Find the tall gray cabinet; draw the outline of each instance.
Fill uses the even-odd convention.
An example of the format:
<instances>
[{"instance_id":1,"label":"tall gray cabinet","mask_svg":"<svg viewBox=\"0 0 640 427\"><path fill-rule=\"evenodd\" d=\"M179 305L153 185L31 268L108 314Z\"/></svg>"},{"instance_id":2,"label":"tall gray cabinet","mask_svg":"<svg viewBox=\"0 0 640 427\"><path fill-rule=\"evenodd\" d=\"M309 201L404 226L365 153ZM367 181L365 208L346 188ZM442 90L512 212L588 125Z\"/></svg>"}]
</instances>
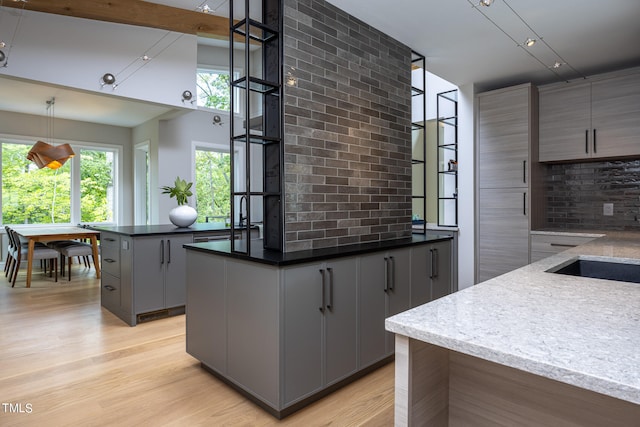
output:
<instances>
[{"instance_id":1,"label":"tall gray cabinet","mask_svg":"<svg viewBox=\"0 0 640 427\"><path fill-rule=\"evenodd\" d=\"M516 86L482 93L477 96L477 209L476 246L477 258L476 281L481 282L520 267L529 263L529 230L540 221L543 210L541 167L538 162L537 88L530 84Z\"/></svg>"}]
</instances>

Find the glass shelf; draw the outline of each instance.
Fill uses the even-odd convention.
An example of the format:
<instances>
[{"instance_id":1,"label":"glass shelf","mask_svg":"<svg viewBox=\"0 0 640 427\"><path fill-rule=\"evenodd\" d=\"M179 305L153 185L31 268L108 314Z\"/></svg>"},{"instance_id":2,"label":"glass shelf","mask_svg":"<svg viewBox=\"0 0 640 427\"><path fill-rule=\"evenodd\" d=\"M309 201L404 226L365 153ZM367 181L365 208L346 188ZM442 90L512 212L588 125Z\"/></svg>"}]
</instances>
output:
<instances>
[{"instance_id":1,"label":"glass shelf","mask_svg":"<svg viewBox=\"0 0 640 427\"><path fill-rule=\"evenodd\" d=\"M281 142L280 138L271 137L267 136L250 134L248 135L250 143L266 145L279 143ZM241 135L237 135L231 139L235 142L245 142L246 144L247 138L247 134L243 134Z\"/></svg>"},{"instance_id":2,"label":"glass shelf","mask_svg":"<svg viewBox=\"0 0 640 427\"><path fill-rule=\"evenodd\" d=\"M260 79L256 77L249 77L249 90L255 92L266 94L273 94L278 95L279 85L276 83ZM247 78L248 77L244 76L234 81L230 84L234 87L245 89L247 88Z\"/></svg>"},{"instance_id":3,"label":"glass shelf","mask_svg":"<svg viewBox=\"0 0 640 427\"><path fill-rule=\"evenodd\" d=\"M437 134L438 176L438 226L457 226L458 220L458 131L458 93L457 89L437 94L437 113L439 130Z\"/></svg>"},{"instance_id":4,"label":"glass shelf","mask_svg":"<svg viewBox=\"0 0 640 427\"><path fill-rule=\"evenodd\" d=\"M249 37L252 40L264 43L273 40L278 37L278 31L268 26L252 19L248 19ZM246 36L247 19L242 19L233 26L233 32L242 36Z\"/></svg>"}]
</instances>

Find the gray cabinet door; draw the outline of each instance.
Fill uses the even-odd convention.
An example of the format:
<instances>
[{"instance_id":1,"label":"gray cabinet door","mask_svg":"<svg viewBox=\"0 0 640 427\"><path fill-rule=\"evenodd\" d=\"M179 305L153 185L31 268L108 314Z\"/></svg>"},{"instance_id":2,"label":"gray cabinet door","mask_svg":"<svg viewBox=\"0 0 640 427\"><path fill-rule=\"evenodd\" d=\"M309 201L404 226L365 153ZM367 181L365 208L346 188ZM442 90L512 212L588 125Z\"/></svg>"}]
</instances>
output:
<instances>
[{"instance_id":1,"label":"gray cabinet door","mask_svg":"<svg viewBox=\"0 0 640 427\"><path fill-rule=\"evenodd\" d=\"M209 367L223 374L226 374L226 327L226 319L227 315L225 289L224 258L211 256L200 252L191 251L187 258L186 271L186 286L187 290L186 311L186 351Z\"/></svg>"},{"instance_id":2,"label":"gray cabinet door","mask_svg":"<svg viewBox=\"0 0 640 427\"><path fill-rule=\"evenodd\" d=\"M591 87L590 83L585 83L539 91L539 161L556 161L589 158L592 152L591 139Z\"/></svg>"},{"instance_id":3,"label":"gray cabinet door","mask_svg":"<svg viewBox=\"0 0 640 427\"><path fill-rule=\"evenodd\" d=\"M452 293L452 263L451 242L445 241L443 242L437 242L430 246L429 250L430 260L430 270L429 272L431 284L431 300L437 299Z\"/></svg>"},{"instance_id":4,"label":"gray cabinet door","mask_svg":"<svg viewBox=\"0 0 640 427\"><path fill-rule=\"evenodd\" d=\"M638 135L640 135L640 73L626 76L594 82L592 84L592 131L594 139L593 157L604 157L633 156L640 155L640 143Z\"/></svg>"},{"instance_id":5,"label":"gray cabinet door","mask_svg":"<svg viewBox=\"0 0 640 427\"><path fill-rule=\"evenodd\" d=\"M388 264L389 274L389 283L387 295L387 308L385 318L407 310L411 308L411 282L410 278L411 270L410 259L411 261L410 249L397 249L386 254ZM386 355L394 354L395 349L395 334L385 331L385 341Z\"/></svg>"},{"instance_id":6,"label":"gray cabinet door","mask_svg":"<svg viewBox=\"0 0 640 427\"><path fill-rule=\"evenodd\" d=\"M431 282L429 276L430 276L431 266L430 267L431 257L430 246L426 245L422 245L417 247L412 248L411 255L411 306L414 307L427 303L431 300Z\"/></svg>"},{"instance_id":7,"label":"gray cabinet door","mask_svg":"<svg viewBox=\"0 0 640 427\"><path fill-rule=\"evenodd\" d=\"M522 85L512 88L489 92L478 96L478 122L479 188L524 187L528 186L527 166L529 147L530 117L530 85Z\"/></svg>"},{"instance_id":8,"label":"gray cabinet door","mask_svg":"<svg viewBox=\"0 0 640 427\"><path fill-rule=\"evenodd\" d=\"M386 255L382 253L375 253L361 256L359 262L359 298L358 315L360 352L359 357L359 367L363 368L380 360L386 356L386 334L385 327L386 307L387 279L386 275L388 266L385 260Z\"/></svg>"},{"instance_id":9,"label":"gray cabinet door","mask_svg":"<svg viewBox=\"0 0 640 427\"><path fill-rule=\"evenodd\" d=\"M164 245L167 238L161 237L138 237L134 238L133 261L134 313L143 313L158 310L165 308L164 299L164 274L166 255Z\"/></svg>"},{"instance_id":10,"label":"gray cabinet door","mask_svg":"<svg viewBox=\"0 0 640 427\"><path fill-rule=\"evenodd\" d=\"M185 305L186 297L185 276L186 278L186 251L183 247L183 244L192 243L193 237L190 233L183 235L176 235L166 236L165 241L165 308L177 307Z\"/></svg>"},{"instance_id":11,"label":"gray cabinet door","mask_svg":"<svg viewBox=\"0 0 640 427\"><path fill-rule=\"evenodd\" d=\"M322 280L319 263L288 268L284 270L284 284L283 288L284 296L284 321L283 325L284 349L283 357L284 377L284 406L322 389L322 329L324 304L323 297Z\"/></svg>"},{"instance_id":12,"label":"gray cabinet door","mask_svg":"<svg viewBox=\"0 0 640 427\"><path fill-rule=\"evenodd\" d=\"M347 258L328 262L325 267L325 298L324 323L324 349L325 371L324 385L328 386L356 372L358 366L357 353L357 258Z\"/></svg>"},{"instance_id":13,"label":"gray cabinet door","mask_svg":"<svg viewBox=\"0 0 640 427\"><path fill-rule=\"evenodd\" d=\"M527 205L528 196L526 189L512 188L502 189L479 189L479 215L478 264L478 282L483 281L523 266L529 263L529 233Z\"/></svg>"}]
</instances>

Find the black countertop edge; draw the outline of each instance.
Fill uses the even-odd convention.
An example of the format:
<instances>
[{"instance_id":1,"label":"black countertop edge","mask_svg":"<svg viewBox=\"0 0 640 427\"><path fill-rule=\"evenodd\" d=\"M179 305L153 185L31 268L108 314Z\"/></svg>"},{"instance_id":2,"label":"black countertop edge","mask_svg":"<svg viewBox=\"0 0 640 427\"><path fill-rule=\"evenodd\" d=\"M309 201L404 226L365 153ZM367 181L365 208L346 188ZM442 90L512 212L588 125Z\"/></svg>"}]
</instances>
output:
<instances>
[{"instance_id":1,"label":"black countertop edge","mask_svg":"<svg viewBox=\"0 0 640 427\"><path fill-rule=\"evenodd\" d=\"M452 236L438 235L434 236L414 235L412 237L334 247L284 253L263 249L261 240L253 240L251 246L251 254L247 255L231 251L231 241L221 241L186 244L182 246L186 249L248 261L277 266L284 266L324 260L341 257L353 256L368 253L426 244L449 240L452 240Z\"/></svg>"},{"instance_id":2,"label":"black countertop edge","mask_svg":"<svg viewBox=\"0 0 640 427\"><path fill-rule=\"evenodd\" d=\"M151 235L170 234L197 233L206 232L230 232L230 228L225 227L223 223L195 223L189 227L177 227L172 224L143 225L123 226L88 226L87 228L97 231L108 232L129 236L138 236Z\"/></svg>"}]
</instances>

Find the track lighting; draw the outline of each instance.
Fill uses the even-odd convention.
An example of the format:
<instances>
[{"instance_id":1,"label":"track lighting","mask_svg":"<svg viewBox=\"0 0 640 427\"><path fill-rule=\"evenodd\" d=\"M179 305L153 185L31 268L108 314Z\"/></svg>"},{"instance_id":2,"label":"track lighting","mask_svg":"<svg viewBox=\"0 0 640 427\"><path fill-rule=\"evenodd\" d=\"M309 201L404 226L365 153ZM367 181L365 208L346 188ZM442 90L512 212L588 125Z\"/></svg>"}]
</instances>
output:
<instances>
[{"instance_id":1,"label":"track lighting","mask_svg":"<svg viewBox=\"0 0 640 427\"><path fill-rule=\"evenodd\" d=\"M103 87L106 85L112 85L115 90L116 84L115 86L116 78L113 74L109 73L105 73L101 78L101 86Z\"/></svg>"},{"instance_id":2,"label":"track lighting","mask_svg":"<svg viewBox=\"0 0 640 427\"><path fill-rule=\"evenodd\" d=\"M182 103L189 102L192 104L196 101L193 99L193 95L191 91L188 90L184 90L182 94Z\"/></svg>"},{"instance_id":3,"label":"track lighting","mask_svg":"<svg viewBox=\"0 0 640 427\"><path fill-rule=\"evenodd\" d=\"M524 41L525 46L530 47L531 47L536 44L536 39L528 38L527 38L525 42Z\"/></svg>"},{"instance_id":4,"label":"track lighting","mask_svg":"<svg viewBox=\"0 0 640 427\"><path fill-rule=\"evenodd\" d=\"M213 118L212 122L215 126L216 125L222 126L223 124L221 117L218 115L214 115Z\"/></svg>"},{"instance_id":5,"label":"track lighting","mask_svg":"<svg viewBox=\"0 0 640 427\"><path fill-rule=\"evenodd\" d=\"M491 6L494 0L480 0L480 1L479 5L487 7Z\"/></svg>"}]
</instances>

